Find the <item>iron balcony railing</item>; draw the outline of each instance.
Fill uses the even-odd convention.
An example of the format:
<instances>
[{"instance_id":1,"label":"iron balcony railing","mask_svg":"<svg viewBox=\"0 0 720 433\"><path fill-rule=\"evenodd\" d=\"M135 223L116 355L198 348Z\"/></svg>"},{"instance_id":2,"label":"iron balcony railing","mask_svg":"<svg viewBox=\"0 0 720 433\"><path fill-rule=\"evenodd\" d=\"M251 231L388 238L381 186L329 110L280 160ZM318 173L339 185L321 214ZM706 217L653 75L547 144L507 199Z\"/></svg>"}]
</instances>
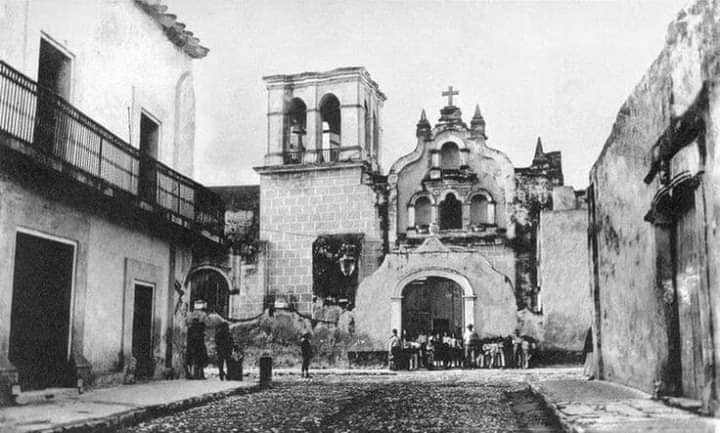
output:
<instances>
[{"instance_id":1,"label":"iron balcony railing","mask_svg":"<svg viewBox=\"0 0 720 433\"><path fill-rule=\"evenodd\" d=\"M350 147L335 147L315 150L311 149L305 150L286 150L282 152L283 164L323 163L347 161L357 160L361 157L360 153L361 149L359 146L352 146Z\"/></svg>"},{"instance_id":2,"label":"iron balcony railing","mask_svg":"<svg viewBox=\"0 0 720 433\"><path fill-rule=\"evenodd\" d=\"M51 91L39 85L0 60L0 133L11 137L50 157L64 162L95 179L132 195L144 202L153 205L156 210L167 214L168 220L218 240L222 239L224 228L224 204L220 197L196 182L131 146Z\"/></svg>"}]
</instances>

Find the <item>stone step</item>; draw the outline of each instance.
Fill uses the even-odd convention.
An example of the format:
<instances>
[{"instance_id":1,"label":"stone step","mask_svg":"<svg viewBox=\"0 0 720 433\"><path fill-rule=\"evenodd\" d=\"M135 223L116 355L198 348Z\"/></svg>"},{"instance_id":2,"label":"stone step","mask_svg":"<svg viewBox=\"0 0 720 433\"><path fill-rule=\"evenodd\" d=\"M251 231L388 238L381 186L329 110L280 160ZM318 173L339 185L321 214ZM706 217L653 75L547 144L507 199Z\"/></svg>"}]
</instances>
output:
<instances>
[{"instance_id":1,"label":"stone step","mask_svg":"<svg viewBox=\"0 0 720 433\"><path fill-rule=\"evenodd\" d=\"M18 405L24 405L37 404L57 400L68 398L77 397L79 394L79 388L49 388L45 389L21 392L16 396L15 401Z\"/></svg>"}]
</instances>

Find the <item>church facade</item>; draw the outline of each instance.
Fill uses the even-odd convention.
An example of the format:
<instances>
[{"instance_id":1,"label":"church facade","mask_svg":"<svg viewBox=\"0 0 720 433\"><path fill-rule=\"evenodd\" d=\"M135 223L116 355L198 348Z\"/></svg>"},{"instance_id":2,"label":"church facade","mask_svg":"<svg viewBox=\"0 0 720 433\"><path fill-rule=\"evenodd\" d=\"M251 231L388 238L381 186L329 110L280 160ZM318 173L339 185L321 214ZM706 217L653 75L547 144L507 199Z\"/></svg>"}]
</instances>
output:
<instances>
[{"instance_id":1,"label":"church facade","mask_svg":"<svg viewBox=\"0 0 720 433\"><path fill-rule=\"evenodd\" d=\"M471 323L482 337L507 336L517 330L543 341L543 313L539 237L542 215L562 211L586 221L583 194L563 185L560 152L544 152L539 138L531 167L517 168L503 152L488 145L483 117L478 106L468 125L452 98L458 94L451 88L442 94L449 99L433 126L423 111L416 128L416 149L396 161L384 176L378 162L383 148L381 110L386 97L364 68L341 68L334 71L265 77L268 91L268 149L263 166L255 168L260 175L259 232L266 287L246 291L242 301L255 305L255 313L265 308L291 309L312 320L333 323L357 335L361 350L383 350L392 328L412 336L421 333L459 333ZM583 335L590 323L586 260L568 271L573 287L555 287L551 290L572 292L566 296L550 296L554 301L587 307L585 314L563 324L568 330L557 344L568 350L581 350ZM579 231L583 240L586 225L564 225L558 229Z\"/></svg>"}]
</instances>

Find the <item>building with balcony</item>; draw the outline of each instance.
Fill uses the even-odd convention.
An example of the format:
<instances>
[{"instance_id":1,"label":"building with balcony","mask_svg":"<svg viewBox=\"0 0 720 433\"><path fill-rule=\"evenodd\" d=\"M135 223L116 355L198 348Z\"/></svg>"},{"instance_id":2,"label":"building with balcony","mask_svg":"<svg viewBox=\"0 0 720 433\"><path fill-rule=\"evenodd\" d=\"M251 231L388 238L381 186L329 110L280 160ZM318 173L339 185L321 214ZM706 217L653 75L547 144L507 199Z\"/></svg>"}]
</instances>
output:
<instances>
[{"instance_id":1,"label":"building with balcony","mask_svg":"<svg viewBox=\"0 0 720 433\"><path fill-rule=\"evenodd\" d=\"M21 392L46 388L180 375L184 368L184 316L188 309L188 283L199 263L222 252L224 208L221 198L192 179L195 117L192 63L209 52L160 2L147 0L107 2L38 2L11 0L4 2L0 16L0 202L0 265L6 270L0 277L0 400L6 403Z\"/></svg>"}]
</instances>

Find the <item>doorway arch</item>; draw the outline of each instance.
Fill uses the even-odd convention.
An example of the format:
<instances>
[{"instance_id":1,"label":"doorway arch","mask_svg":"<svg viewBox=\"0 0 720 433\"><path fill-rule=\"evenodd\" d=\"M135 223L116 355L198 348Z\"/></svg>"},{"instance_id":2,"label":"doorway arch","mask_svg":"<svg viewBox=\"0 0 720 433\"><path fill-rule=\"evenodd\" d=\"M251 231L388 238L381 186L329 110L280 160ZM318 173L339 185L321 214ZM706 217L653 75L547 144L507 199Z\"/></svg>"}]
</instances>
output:
<instances>
[{"instance_id":1,"label":"doorway arch","mask_svg":"<svg viewBox=\"0 0 720 433\"><path fill-rule=\"evenodd\" d=\"M463 292L459 285L452 280L440 277L433 276L429 277L421 277L411 282L403 288L402 313L402 325L403 333L413 340L420 334L441 336L446 335L461 335L464 327L463 302Z\"/></svg>"},{"instance_id":2,"label":"doorway arch","mask_svg":"<svg viewBox=\"0 0 720 433\"><path fill-rule=\"evenodd\" d=\"M403 300L406 287L415 281L431 278L449 280L457 285L460 291L462 298L462 328L470 324L474 324L474 316L476 295L472 286L467 278L463 275L447 269L427 268L422 270L411 273L398 280L393 289L391 300L391 323L392 327L402 333L403 325Z\"/></svg>"},{"instance_id":3,"label":"doorway arch","mask_svg":"<svg viewBox=\"0 0 720 433\"><path fill-rule=\"evenodd\" d=\"M189 304L191 311L196 300L203 300L207 302L207 311L217 313L225 318L229 317L230 310L229 299L232 288L232 283L224 271L216 266L208 265L203 265L195 268L190 271L186 278L185 286L189 288L190 297Z\"/></svg>"}]
</instances>

